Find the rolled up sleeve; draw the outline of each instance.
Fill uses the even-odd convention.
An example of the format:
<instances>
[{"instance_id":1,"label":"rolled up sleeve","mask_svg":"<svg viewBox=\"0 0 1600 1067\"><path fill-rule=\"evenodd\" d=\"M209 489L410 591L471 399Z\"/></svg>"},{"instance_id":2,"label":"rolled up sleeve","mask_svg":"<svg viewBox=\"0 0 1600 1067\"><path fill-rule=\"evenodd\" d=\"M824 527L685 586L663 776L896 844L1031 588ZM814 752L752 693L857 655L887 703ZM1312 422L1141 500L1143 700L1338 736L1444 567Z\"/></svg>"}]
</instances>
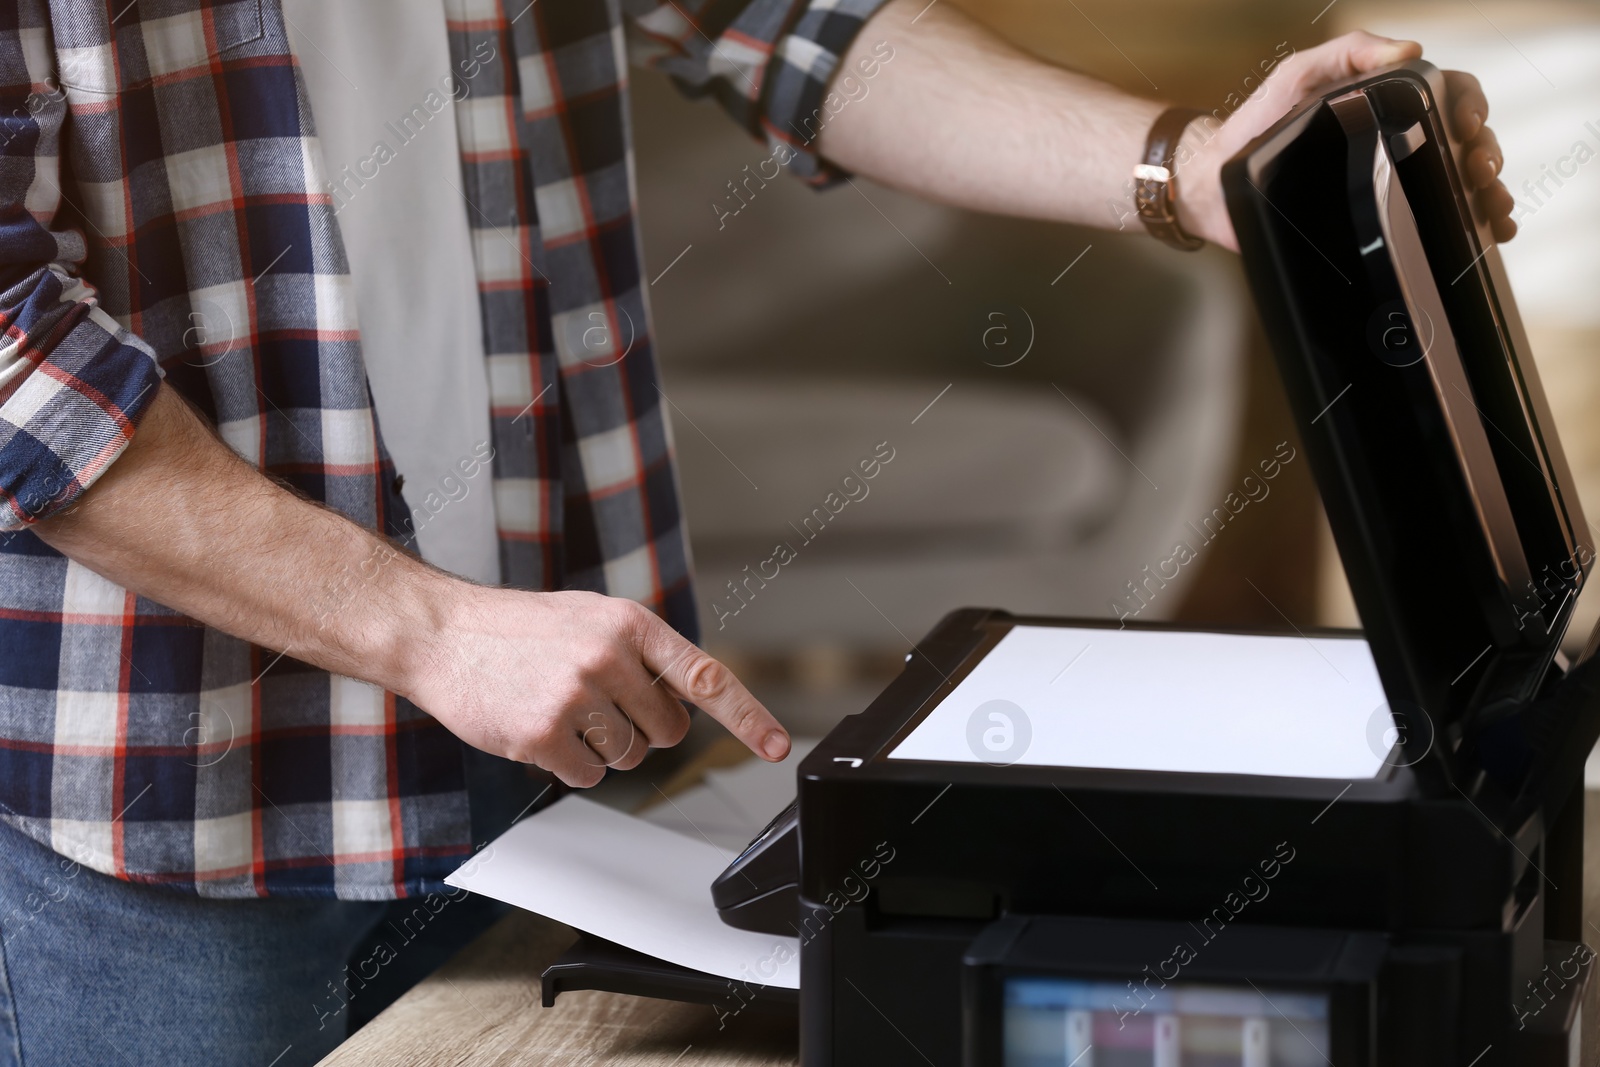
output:
<instances>
[{"instance_id":1,"label":"rolled up sleeve","mask_svg":"<svg viewBox=\"0 0 1600 1067\"><path fill-rule=\"evenodd\" d=\"M0 531L21 529L71 504L108 468L130 442L137 422L155 396L161 373L152 350L98 307L94 291L74 271L87 251L80 231L55 227L63 200L60 184L60 135L68 107L63 92L54 82L48 30L39 4L26 0L0 19Z\"/></svg>"},{"instance_id":2,"label":"rolled up sleeve","mask_svg":"<svg viewBox=\"0 0 1600 1067\"><path fill-rule=\"evenodd\" d=\"M870 95L872 82L893 58L893 46L881 41L857 70L840 71L842 58L869 19L887 0L672 0L625 0L634 61L669 74L691 96L711 95L749 133L767 144L774 160L811 185L829 185L844 174L816 152L816 141L832 117Z\"/></svg>"}]
</instances>

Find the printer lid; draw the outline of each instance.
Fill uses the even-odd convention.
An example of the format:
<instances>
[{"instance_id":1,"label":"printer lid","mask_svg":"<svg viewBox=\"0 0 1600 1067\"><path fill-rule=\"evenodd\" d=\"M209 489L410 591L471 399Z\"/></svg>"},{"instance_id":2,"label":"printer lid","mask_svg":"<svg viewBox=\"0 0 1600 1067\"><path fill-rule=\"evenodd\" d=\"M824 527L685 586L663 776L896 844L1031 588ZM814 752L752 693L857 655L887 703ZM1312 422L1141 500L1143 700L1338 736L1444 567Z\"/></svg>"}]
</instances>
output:
<instances>
[{"instance_id":1,"label":"printer lid","mask_svg":"<svg viewBox=\"0 0 1600 1067\"><path fill-rule=\"evenodd\" d=\"M1249 276L1406 754L1425 784L1469 788L1483 777L1514 776L1527 752L1516 723L1547 680L1594 553L1594 536L1583 516L1498 251L1475 211L1456 168L1441 72L1420 60L1370 75L1305 101L1225 165L1224 189Z\"/></svg>"}]
</instances>

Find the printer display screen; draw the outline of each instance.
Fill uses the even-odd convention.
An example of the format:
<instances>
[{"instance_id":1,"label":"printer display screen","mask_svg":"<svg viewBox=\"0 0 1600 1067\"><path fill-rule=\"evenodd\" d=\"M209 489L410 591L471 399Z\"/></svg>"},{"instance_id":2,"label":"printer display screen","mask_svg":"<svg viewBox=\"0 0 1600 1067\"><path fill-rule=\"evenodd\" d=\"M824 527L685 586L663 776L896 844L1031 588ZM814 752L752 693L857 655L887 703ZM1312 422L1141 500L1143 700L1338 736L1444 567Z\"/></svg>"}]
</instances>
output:
<instances>
[{"instance_id":1,"label":"printer display screen","mask_svg":"<svg viewBox=\"0 0 1600 1067\"><path fill-rule=\"evenodd\" d=\"M1371 779L1383 770L1397 737L1368 643L1359 637L1275 636L1167 630L1111 629L1019 625L1012 628L889 753L888 759L1339 779Z\"/></svg>"},{"instance_id":2,"label":"printer display screen","mask_svg":"<svg viewBox=\"0 0 1600 1067\"><path fill-rule=\"evenodd\" d=\"M1321 1067L1330 1061L1330 1001L1328 995L1221 985L1169 983L1164 989L1130 987L1129 983L1052 977L1013 976L1004 981L1003 1064L1007 1067L1272 1067Z\"/></svg>"}]
</instances>

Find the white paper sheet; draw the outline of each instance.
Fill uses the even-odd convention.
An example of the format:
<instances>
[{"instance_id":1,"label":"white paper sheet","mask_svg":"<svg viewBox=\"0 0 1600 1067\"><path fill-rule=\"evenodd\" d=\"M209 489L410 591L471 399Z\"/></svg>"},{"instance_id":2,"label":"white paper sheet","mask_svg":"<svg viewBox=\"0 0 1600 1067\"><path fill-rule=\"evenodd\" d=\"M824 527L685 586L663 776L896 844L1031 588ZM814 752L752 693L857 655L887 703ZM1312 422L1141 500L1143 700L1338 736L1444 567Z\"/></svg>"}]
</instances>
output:
<instances>
[{"instance_id":1,"label":"white paper sheet","mask_svg":"<svg viewBox=\"0 0 1600 1067\"><path fill-rule=\"evenodd\" d=\"M523 908L669 962L750 984L799 988L798 939L737 930L721 922L710 897L710 883L736 855L578 796L568 796L508 830L447 879L447 883Z\"/></svg>"},{"instance_id":2,"label":"white paper sheet","mask_svg":"<svg viewBox=\"0 0 1600 1067\"><path fill-rule=\"evenodd\" d=\"M1020 626L1013 629L889 755L894 759L1345 779L1372 778L1381 770L1393 738L1387 703L1366 640L1131 630Z\"/></svg>"},{"instance_id":3,"label":"white paper sheet","mask_svg":"<svg viewBox=\"0 0 1600 1067\"><path fill-rule=\"evenodd\" d=\"M796 737L792 738L790 755L782 763L772 764L756 758L747 759L731 768L707 770L704 781L655 804L639 816L649 822L688 836L708 839L719 847L740 852L774 817L794 800L796 792L796 768L820 739Z\"/></svg>"}]
</instances>

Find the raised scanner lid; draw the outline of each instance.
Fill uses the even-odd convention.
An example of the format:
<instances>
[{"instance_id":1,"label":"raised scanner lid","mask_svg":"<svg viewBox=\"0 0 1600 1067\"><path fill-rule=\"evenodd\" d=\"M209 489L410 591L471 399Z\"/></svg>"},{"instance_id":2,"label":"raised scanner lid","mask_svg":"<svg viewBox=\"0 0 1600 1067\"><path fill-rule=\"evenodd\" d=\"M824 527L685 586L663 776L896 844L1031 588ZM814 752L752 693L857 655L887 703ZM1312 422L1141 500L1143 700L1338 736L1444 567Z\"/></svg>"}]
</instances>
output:
<instances>
[{"instance_id":1,"label":"raised scanner lid","mask_svg":"<svg viewBox=\"0 0 1600 1067\"><path fill-rule=\"evenodd\" d=\"M1391 707L1405 743L1403 758L1436 787L1469 781L1479 772L1514 774L1517 745L1479 745L1485 730L1525 708L1546 676L1595 553L1497 251L1474 215L1456 168L1442 108L1442 76L1418 61L1361 80L1304 103L1229 163L1223 178L1241 249Z\"/></svg>"}]
</instances>

